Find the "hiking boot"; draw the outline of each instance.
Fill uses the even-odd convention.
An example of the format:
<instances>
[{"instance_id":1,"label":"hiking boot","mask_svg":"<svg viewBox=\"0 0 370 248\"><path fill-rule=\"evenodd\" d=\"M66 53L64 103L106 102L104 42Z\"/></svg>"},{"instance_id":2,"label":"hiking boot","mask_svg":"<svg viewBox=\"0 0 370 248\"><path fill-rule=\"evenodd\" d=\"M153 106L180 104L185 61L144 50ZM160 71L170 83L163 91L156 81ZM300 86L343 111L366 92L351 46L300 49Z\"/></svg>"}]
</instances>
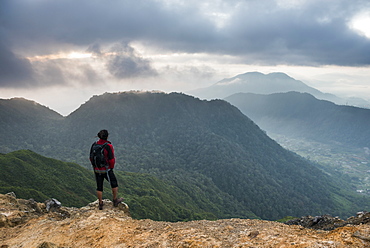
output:
<instances>
[{"instance_id":1,"label":"hiking boot","mask_svg":"<svg viewBox=\"0 0 370 248\"><path fill-rule=\"evenodd\" d=\"M118 207L119 203L121 203L123 200L123 198L119 198L114 200L113 201L113 205L114 207Z\"/></svg>"},{"instance_id":2,"label":"hiking boot","mask_svg":"<svg viewBox=\"0 0 370 248\"><path fill-rule=\"evenodd\" d=\"M103 210L104 203L102 202L103 203L99 203L99 210Z\"/></svg>"}]
</instances>

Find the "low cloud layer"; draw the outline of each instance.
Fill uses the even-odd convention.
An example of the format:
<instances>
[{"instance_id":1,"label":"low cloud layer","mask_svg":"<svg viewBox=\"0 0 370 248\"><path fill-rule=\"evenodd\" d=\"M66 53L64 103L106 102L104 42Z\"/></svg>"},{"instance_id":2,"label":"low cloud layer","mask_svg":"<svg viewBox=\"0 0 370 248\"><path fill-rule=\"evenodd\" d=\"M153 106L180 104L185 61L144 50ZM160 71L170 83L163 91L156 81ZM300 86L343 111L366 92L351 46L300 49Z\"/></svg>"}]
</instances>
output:
<instances>
[{"instance_id":1,"label":"low cloud layer","mask_svg":"<svg viewBox=\"0 0 370 248\"><path fill-rule=\"evenodd\" d=\"M267 65L293 65L316 66L325 65L370 66L370 39L350 28L350 20L359 13L370 9L370 3L366 0L344 0L330 1L308 0L268 0L264 1L244 0L225 0L207 1L183 0L171 1L165 0L105 1L75 0L54 1L2 0L0 4L0 87L24 87L28 85L70 84L72 80L93 83L103 79L99 70L105 69L107 74L118 80L140 77L157 76L158 72L153 65L154 61L147 59L144 54L139 54L131 44L137 42L159 53L179 53L233 56L239 63ZM59 60L35 62L27 58L72 51L78 49L92 53L105 67L97 67L86 61L70 62Z\"/></svg>"}]
</instances>

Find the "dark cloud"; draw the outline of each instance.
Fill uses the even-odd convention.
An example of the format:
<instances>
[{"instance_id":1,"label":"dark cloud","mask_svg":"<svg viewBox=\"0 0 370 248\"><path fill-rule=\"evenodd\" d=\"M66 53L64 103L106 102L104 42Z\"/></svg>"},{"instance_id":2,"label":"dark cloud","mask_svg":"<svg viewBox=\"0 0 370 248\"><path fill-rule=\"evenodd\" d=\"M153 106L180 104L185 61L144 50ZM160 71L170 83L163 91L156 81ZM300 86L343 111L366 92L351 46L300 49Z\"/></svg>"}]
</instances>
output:
<instances>
[{"instance_id":1,"label":"dark cloud","mask_svg":"<svg viewBox=\"0 0 370 248\"><path fill-rule=\"evenodd\" d=\"M76 1L72 0L50 1L3 0L3 12L10 16L4 26L15 36L26 38L27 44L21 39L15 41L20 45L29 45L29 40L43 42L53 40L53 42L86 45L99 41L106 42L116 42L120 40L142 40L161 41L165 39L177 42L202 41L211 40L214 28L212 23L203 18L198 9L192 5L187 5L167 7L162 1L137 0L133 1L126 0L120 1L96 1L84 0Z\"/></svg>"},{"instance_id":2,"label":"dark cloud","mask_svg":"<svg viewBox=\"0 0 370 248\"><path fill-rule=\"evenodd\" d=\"M138 77L143 77L154 76L158 73L152 68L149 60L143 58L138 54L135 51L129 44L125 43L121 43L114 46L109 57L107 64L108 71L117 78L120 79Z\"/></svg>"},{"instance_id":3,"label":"dark cloud","mask_svg":"<svg viewBox=\"0 0 370 248\"><path fill-rule=\"evenodd\" d=\"M15 54L7 47L0 40L0 87L15 88L27 86L34 83L34 75L32 66L28 59L23 58L19 57Z\"/></svg>"},{"instance_id":4,"label":"dark cloud","mask_svg":"<svg viewBox=\"0 0 370 248\"><path fill-rule=\"evenodd\" d=\"M279 8L270 1L270 7L263 8L258 2L256 5L247 5L241 6L231 19L226 28L230 38L224 46L222 52L227 52L243 57L247 63L256 62L263 64L280 64L278 63L301 65L323 65L327 64L342 65L370 65L370 58L364 54L370 53L370 39L359 35L348 27L348 20L358 11L359 6L365 6L365 3L356 5L362 1L352 2L344 1L330 2L330 4L324 4L327 2L309 1L300 7L294 8Z\"/></svg>"},{"instance_id":5,"label":"dark cloud","mask_svg":"<svg viewBox=\"0 0 370 248\"><path fill-rule=\"evenodd\" d=\"M290 64L299 65L347 65L351 66L370 65L370 39L360 35L349 28L348 22L359 11L370 8L370 3L366 0L340 0L332 1L310 0L295 1L285 0L206 0L202 1L130 0L113 1L69 0L57 1L1 0L0 5L0 34L4 37L0 46L1 77L0 82L1 86L22 85L28 79L33 77L33 67L25 57L55 53L71 47L81 47L101 58L103 48L123 40L127 44L131 42L139 42L150 47L174 52L219 54L232 55L240 59L240 63L249 63L265 65ZM149 61L139 55L128 45L121 45L109 59L106 65L110 73L118 78L126 78L156 74ZM80 77L95 78L93 68L81 67ZM59 71L54 65L50 65L49 72L53 75Z\"/></svg>"},{"instance_id":6,"label":"dark cloud","mask_svg":"<svg viewBox=\"0 0 370 248\"><path fill-rule=\"evenodd\" d=\"M86 50L86 52L89 52L97 56L101 56L102 55L101 48L100 44L98 43L93 43L95 44L91 44Z\"/></svg>"}]
</instances>

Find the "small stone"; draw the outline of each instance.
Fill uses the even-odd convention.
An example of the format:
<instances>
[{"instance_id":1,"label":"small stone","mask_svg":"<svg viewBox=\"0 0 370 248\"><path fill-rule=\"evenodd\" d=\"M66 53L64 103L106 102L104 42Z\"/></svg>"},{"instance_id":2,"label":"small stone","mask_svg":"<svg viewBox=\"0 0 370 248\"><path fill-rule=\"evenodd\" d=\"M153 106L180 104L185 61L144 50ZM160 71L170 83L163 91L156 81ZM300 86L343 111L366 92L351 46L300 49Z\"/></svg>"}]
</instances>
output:
<instances>
[{"instance_id":1,"label":"small stone","mask_svg":"<svg viewBox=\"0 0 370 248\"><path fill-rule=\"evenodd\" d=\"M249 238L250 236L250 239L256 238L259 234L259 231L253 231L249 233L248 236Z\"/></svg>"},{"instance_id":2,"label":"small stone","mask_svg":"<svg viewBox=\"0 0 370 248\"><path fill-rule=\"evenodd\" d=\"M14 192L10 192L5 195L7 195L11 196L15 198L16 198L16 194Z\"/></svg>"},{"instance_id":3,"label":"small stone","mask_svg":"<svg viewBox=\"0 0 370 248\"><path fill-rule=\"evenodd\" d=\"M62 205L59 201L53 198L52 199L45 201L46 209L47 212L52 211L53 211L60 208Z\"/></svg>"}]
</instances>

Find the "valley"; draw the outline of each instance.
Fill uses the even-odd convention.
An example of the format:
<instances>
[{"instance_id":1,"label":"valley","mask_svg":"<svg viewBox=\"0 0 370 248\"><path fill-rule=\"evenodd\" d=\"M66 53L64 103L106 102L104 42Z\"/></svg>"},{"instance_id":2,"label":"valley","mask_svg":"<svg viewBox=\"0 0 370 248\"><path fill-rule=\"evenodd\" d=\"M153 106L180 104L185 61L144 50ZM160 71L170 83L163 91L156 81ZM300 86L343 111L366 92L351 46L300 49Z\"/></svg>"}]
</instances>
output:
<instances>
[{"instance_id":1,"label":"valley","mask_svg":"<svg viewBox=\"0 0 370 248\"><path fill-rule=\"evenodd\" d=\"M322 170L328 173L338 172L343 175L336 175L346 177L342 180L349 180L353 185L356 192L363 194L370 194L370 154L368 148L349 148L348 146L344 146L340 144L327 144L305 139L295 139L284 135L274 134L271 133L270 136L285 148L292 151L309 160L320 165Z\"/></svg>"},{"instance_id":2,"label":"valley","mask_svg":"<svg viewBox=\"0 0 370 248\"><path fill-rule=\"evenodd\" d=\"M369 136L370 110L346 105L337 105L328 101L318 99L308 93L290 92L266 95L247 93L240 93L229 96L225 99L239 108L245 115L249 117L272 138L285 148L296 153L316 165L320 169L333 176L339 181L345 181L351 184L352 191L366 196L370 187L370 169Z\"/></svg>"}]
</instances>

